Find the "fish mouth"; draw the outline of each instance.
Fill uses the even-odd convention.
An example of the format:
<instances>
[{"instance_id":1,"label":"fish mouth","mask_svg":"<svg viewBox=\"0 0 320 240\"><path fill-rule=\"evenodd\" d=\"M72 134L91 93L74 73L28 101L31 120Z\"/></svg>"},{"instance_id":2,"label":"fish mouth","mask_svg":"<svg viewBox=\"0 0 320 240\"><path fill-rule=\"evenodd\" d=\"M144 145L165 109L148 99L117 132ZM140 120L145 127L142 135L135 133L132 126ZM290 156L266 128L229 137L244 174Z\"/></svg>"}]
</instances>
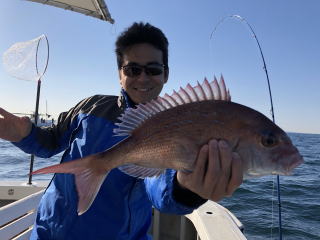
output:
<instances>
[{"instance_id":1,"label":"fish mouth","mask_svg":"<svg viewBox=\"0 0 320 240\"><path fill-rule=\"evenodd\" d=\"M293 169L297 167L303 163L304 163L304 161L302 157L300 155L300 159L299 159L288 167L287 172L291 173L293 170Z\"/></svg>"},{"instance_id":2,"label":"fish mouth","mask_svg":"<svg viewBox=\"0 0 320 240\"><path fill-rule=\"evenodd\" d=\"M293 170L294 169L303 163L304 163L304 161L302 157L299 153L297 153L293 155L290 158L290 163L286 168L284 172L284 175L290 175L292 174Z\"/></svg>"}]
</instances>

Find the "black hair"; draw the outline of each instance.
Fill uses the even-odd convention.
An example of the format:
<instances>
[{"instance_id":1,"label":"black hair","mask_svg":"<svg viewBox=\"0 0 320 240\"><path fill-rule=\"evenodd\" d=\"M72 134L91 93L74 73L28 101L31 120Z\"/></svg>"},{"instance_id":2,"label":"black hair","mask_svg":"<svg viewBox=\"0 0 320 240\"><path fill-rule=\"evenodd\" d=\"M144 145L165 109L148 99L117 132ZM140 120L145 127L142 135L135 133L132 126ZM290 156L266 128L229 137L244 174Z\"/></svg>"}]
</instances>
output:
<instances>
[{"instance_id":1,"label":"black hair","mask_svg":"<svg viewBox=\"0 0 320 240\"><path fill-rule=\"evenodd\" d=\"M146 43L150 44L156 48L162 51L163 61L164 66L165 64L165 69L168 69L168 41L165 35L160 29L155 27L148 23L139 22L141 23L134 22L132 25L119 35L115 44L116 48L115 50L117 58L118 69L120 69L123 63L123 56L126 50L131 46L135 44Z\"/></svg>"}]
</instances>

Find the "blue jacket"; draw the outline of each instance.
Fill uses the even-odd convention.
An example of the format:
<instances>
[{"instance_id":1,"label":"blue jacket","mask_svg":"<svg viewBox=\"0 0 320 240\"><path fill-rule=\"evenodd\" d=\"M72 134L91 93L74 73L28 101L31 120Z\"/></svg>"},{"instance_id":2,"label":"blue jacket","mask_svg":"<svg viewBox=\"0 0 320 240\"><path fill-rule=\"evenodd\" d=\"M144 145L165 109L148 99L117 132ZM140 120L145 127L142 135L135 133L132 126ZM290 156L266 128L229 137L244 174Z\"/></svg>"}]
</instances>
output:
<instances>
[{"instance_id":1,"label":"blue jacket","mask_svg":"<svg viewBox=\"0 0 320 240\"><path fill-rule=\"evenodd\" d=\"M74 182L74 174L55 174L40 202L36 219L31 239L61 239L65 240L70 239L90 239L97 240L104 239L113 240L148 239L147 232L150 226L152 205L160 211L176 214L188 214L205 201L193 193L179 187L175 179L176 171L168 170L161 177L154 178L138 179L125 174L114 168L109 174L102 185L97 196L89 210L80 216L77 215L77 206L78 198ZM27 153L32 153L39 157L48 158L64 150L61 163L106 150L123 139L112 135L117 119L126 107L132 107L132 103L123 90L121 97L98 95L88 98L82 101L69 111L60 114L57 125L52 128L40 128L33 126L31 133L21 141L14 144Z\"/></svg>"}]
</instances>

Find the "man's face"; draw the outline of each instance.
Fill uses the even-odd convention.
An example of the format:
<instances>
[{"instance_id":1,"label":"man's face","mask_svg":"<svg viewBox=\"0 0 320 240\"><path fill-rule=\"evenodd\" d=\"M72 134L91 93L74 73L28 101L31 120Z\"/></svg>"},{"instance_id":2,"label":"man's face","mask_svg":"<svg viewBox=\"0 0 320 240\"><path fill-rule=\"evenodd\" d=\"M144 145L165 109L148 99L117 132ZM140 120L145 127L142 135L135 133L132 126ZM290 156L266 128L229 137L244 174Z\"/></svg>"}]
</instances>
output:
<instances>
[{"instance_id":1,"label":"man's face","mask_svg":"<svg viewBox=\"0 0 320 240\"><path fill-rule=\"evenodd\" d=\"M130 97L133 102L138 103L145 103L153 99L157 98L161 91L168 78L168 74L165 74L163 65L162 54L161 50L158 49L147 43L143 43L141 44L135 44L125 51L123 58L123 63L122 67L119 71L120 81L121 86L127 93Z\"/></svg>"}]
</instances>

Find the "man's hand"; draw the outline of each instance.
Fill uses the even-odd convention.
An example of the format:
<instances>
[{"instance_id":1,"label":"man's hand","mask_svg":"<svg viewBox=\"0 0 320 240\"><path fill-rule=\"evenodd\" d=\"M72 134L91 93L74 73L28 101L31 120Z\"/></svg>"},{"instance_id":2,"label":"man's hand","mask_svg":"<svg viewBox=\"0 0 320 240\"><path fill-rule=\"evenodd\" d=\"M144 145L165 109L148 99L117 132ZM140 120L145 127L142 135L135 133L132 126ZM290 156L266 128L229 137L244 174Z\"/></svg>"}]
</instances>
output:
<instances>
[{"instance_id":1,"label":"man's hand","mask_svg":"<svg viewBox=\"0 0 320 240\"><path fill-rule=\"evenodd\" d=\"M1 108L0 109L0 138L4 139L5 140L14 142L18 142L28 135L31 131L32 127L32 123L28 117L18 117L8 112Z\"/></svg>"},{"instance_id":2,"label":"man's hand","mask_svg":"<svg viewBox=\"0 0 320 240\"><path fill-rule=\"evenodd\" d=\"M215 201L219 201L226 196L231 196L234 191L239 187L243 180L242 161L237 153L232 152L227 143L223 140L218 141L216 140L212 140L200 149L195 165L194 171L191 173L186 173L178 170L177 179L181 186L190 190L205 199L209 199Z\"/></svg>"}]
</instances>

